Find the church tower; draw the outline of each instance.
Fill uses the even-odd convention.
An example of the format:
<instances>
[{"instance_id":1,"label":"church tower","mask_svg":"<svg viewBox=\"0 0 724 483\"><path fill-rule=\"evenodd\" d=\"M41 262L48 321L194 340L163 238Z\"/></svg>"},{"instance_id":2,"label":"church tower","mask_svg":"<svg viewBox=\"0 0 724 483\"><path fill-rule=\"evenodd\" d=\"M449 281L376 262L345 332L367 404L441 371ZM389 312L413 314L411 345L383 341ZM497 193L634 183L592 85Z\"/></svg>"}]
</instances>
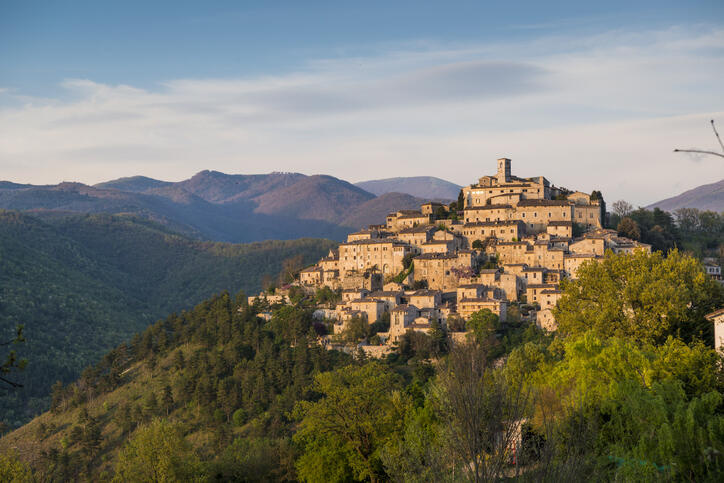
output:
<instances>
[{"instance_id":1,"label":"church tower","mask_svg":"<svg viewBox=\"0 0 724 483\"><path fill-rule=\"evenodd\" d=\"M498 184L505 184L511 181L511 160L507 158L501 158L497 160L498 165L497 176Z\"/></svg>"}]
</instances>

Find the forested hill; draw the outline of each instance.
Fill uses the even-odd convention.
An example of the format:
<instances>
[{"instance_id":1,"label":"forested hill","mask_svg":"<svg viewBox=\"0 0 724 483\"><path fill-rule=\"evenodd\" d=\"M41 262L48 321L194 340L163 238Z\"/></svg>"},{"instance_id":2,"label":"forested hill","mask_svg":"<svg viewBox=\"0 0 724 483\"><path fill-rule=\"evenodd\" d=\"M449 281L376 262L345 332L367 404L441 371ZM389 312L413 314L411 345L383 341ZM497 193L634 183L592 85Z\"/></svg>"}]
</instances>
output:
<instances>
[{"instance_id":1,"label":"forested hill","mask_svg":"<svg viewBox=\"0 0 724 483\"><path fill-rule=\"evenodd\" d=\"M156 223L130 216L86 215L40 219L13 211L0 211L0 330L3 342L11 338L16 324L24 324L26 341L17 347L18 354L30 360L26 370L14 377L25 386L9 394L0 394L0 421L15 427L48 408L51 385L57 380L68 382L76 379L84 367L99 360L103 354L168 313L188 308L212 294L223 290L255 292L259 290L263 276L276 276L284 260L301 255L298 263L313 263L336 244L328 240L309 239L233 244L195 241L177 234Z\"/></svg>"},{"instance_id":2,"label":"forested hill","mask_svg":"<svg viewBox=\"0 0 724 483\"><path fill-rule=\"evenodd\" d=\"M703 316L724 302L724 289L704 274L698 261L675 250L669 254L606 255L602 261L583 264L577 280L565 282L556 315L560 325L556 335L545 334L512 310L504 323L486 309L473 315L467 323L467 342L450 345L441 326L424 333L410 331L402 337L395 352L382 361L325 349L317 337L332 327L311 317L316 304L330 294L290 290L291 305L247 304L243 294L220 293L188 311L161 319L127 344L119 345L72 384L54 387L51 410L0 439L0 475L14 481L508 481L576 481L721 481L724 474L724 432L722 358L711 347L711 325ZM268 322L256 315L262 310L272 311Z\"/></svg>"}]
</instances>

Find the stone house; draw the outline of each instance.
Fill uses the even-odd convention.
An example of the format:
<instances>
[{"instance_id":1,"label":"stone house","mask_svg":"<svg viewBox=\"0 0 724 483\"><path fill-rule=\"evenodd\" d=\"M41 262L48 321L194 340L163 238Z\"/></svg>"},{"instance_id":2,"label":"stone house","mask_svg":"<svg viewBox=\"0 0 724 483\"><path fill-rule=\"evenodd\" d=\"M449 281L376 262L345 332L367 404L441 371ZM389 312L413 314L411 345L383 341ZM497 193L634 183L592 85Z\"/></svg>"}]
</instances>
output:
<instances>
[{"instance_id":1,"label":"stone house","mask_svg":"<svg viewBox=\"0 0 724 483\"><path fill-rule=\"evenodd\" d=\"M348 272L360 272L375 268L385 275L393 275L398 273L403 269L403 257L412 251L409 245L391 238L386 239L370 239L353 241L340 244L339 249L339 269L343 280Z\"/></svg>"},{"instance_id":2,"label":"stone house","mask_svg":"<svg viewBox=\"0 0 724 483\"><path fill-rule=\"evenodd\" d=\"M472 245L476 240L483 241L489 238L495 238L505 241L514 241L520 239L524 233L523 229L523 225L520 221L514 220L509 221L487 222L473 222L465 223L462 228L462 234L467 241L468 247L472 247Z\"/></svg>"},{"instance_id":3,"label":"stone house","mask_svg":"<svg viewBox=\"0 0 724 483\"><path fill-rule=\"evenodd\" d=\"M367 289L363 288L351 288L342 290L342 302L345 303L365 297L371 292Z\"/></svg>"},{"instance_id":4,"label":"stone house","mask_svg":"<svg viewBox=\"0 0 724 483\"><path fill-rule=\"evenodd\" d=\"M472 314L481 310L487 309L499 316L499 320L503 323L506 319L507 311L507 303L501 300L486 298L465 298L457 301L457 312L464 320L468 320Z\"/></svg>"},{"instance_id":5,"label":"stone house","mask_svg":"<svg viewBox=\"0 0 724 483\"><path fill-rule=\"evenodd\" d=\"M395 236L396 239L411 246L414 253L422 253L422 246L432 240L437 228L432 225L424 225L400 230Z\"/></svg>"},{"instance_id":6,"label":"stone house","mask_svg":"<svg viewBox=\"0 0 724 483\"><path fill-rule=\"evenodd\" d=\"M573 218L573 205L570 201L560 200L539 199L537 200L522 200L516 207L515 218L524 223L526 233L534 233L547 232L547 227L550 222L571 222Z\"/></svg>"},{"instance_id":7,"label":"stone house","mask_svg":"<svg viewBox=\"0 0 724 483\"><path fill-rule=\"evenodd\" d=\"M434 215L437 211L441 209L448 213L449 209L448 205L439 202L428 202L421 205L421 213L424 215Z\"/></svg>"},{"instance_id":8,"label":"stone house","mask_svg":"<svg viewBox=\"0 0 724 483\"><path fill-rule=\"evenodd\" d=\"M459 283L460 278L472 270L474 266L472 252L466 251L460 251L456 253L446 254L434 253L424 254L414 258L414 272L415 280L422 280L426 281L429 289L436 290L448 290L455 289Z\"/></svg>"},{"instance_id":9,"label":"stone house","mask_svg":"<svg viewBox=\"0 0 724 483\"><path fill-rule=\"evenodd\" d=\"M427 290L423 289L412 292L406 292L404 296L405 300L407 300L409 304L421 309L428 308L435 308L441 305L442 301L442 293L438 290Z\"/></svg>"},{"instance_id":10,"label":"stone house","mask_svg":"<svg viewBox=\"0 0 724 483\"><path fill-rule=\"evenodd\" d=\"M571 221L552 221L547 224L546 230L548 235L552 237L565 238L572 238L573 234L573 225Z\"/></svg>"},{"instance_id":11,"label":"stone house","mask_svg":"<svg viewBox=\"0 0 724 483\"><path fill-rule=\"evenodd\" d=\"M564 255L564 270L568 278L575 279L577 278L577 273L580 266L587 261L591 260L595 260L600 258L593 254L582 254L570 253Z\"/></svg>"},{"instance_id":12,"label":"stone house","mask_svg":"<svg viewBox=\"0 0 724 483\"><path fill-rule=\"evenodd\" d=\"M302 285L309 286L321 286L323 279L323 270L321 267L314 265L316 266L308 267L300 271L299 280Z\"/></svg>"},{"instance_id":13,"label":"stone house","mask_svg":"<svg viewBox=\"0 0 724 483\"><path fill-rule=\"evenodd\" d=\"M706 319L710 321L714 324L714 346L716 351L720 352L724 352L724 308L721 308L707 315L706 314Z\"/></svg>"},{"instance_id":14,"label":"stone house","mask_svg":"<svg viewBox=\"0 0 724 483\"><path fill-rule=\"evenodd\" d=\"M532 304L537 303L543 308L542 301L550 299L548 295L544 296L543 292L556 289L557 285L553 284L541 284L543 283L536 284L530 283L525 287L526 295L526 299L528 304Z\"/></svg>"},{"instance_id":15,"label":"stone house","mask_svg":"<svg viewBox=\"0 0 724 483\"><path fill-rule=\"evenodd\" d=\"M507 221L513 219L515 211L512 205L506 204L497 205L473 206L465 209L464 212L463 219L465 223L486 222Z\"/></svg>"},{"instance_id":16,"label":"stone house","mask_svg":"<svg viewBox=\"0 0 724 483\"><path fill-rule=\"evenodd\" d=\"M382 301L385 305L385 309L388 311L402 304L402 301L404 293L400 290L384 290L382 291L376 291L369 294L368 297L377 300Z\"/></svg>"},{"instance_id":17,"label":"stone house","mask_svg":"<svg viewBox=\"0 0 724 483\"><path fill-rule=\"evenodd\" d=\"M347 241L349 242L363 240L377 239L381 237L378 230L367 229L365 230L361 230L357 232L349 234L347 237Z\"/></svg>"}]
</instances>

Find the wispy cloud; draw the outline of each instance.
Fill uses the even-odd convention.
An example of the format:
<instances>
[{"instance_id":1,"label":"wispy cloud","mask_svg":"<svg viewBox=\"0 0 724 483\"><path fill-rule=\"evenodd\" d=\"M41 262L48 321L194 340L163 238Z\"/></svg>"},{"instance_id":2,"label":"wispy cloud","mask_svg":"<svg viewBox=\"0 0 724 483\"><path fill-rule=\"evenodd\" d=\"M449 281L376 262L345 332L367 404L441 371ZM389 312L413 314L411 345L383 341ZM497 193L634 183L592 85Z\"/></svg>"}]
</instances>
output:
<instances>
[{"instance_id":1,"label":"wispy cloud","mask_svg":"<svg viewBox=\"0 0 724 483\"><path fill-rule=\"evenodd\" d=\"M602 189L609 198L625 198L643 204L722 177L721 163L705 159L698 163L670 151L677 145L710 146L706 120L722 111L720 80L724 74L724 31L682 27L650 32L612 32L583 38L545 37L532 42L389 49L373 57L312 61L305 70L281 75L239 79L176 79L152 89L98 83L90 79L70 79L62 83L69 95L62 99L34 99L0 88L0 146L1 177L44 184L70 178L91 183L122 175L143 174L164 179L181 179L205 168L237 173L265 172L276 170L327 173L355 181L370 178L415 175L435 175L465 184L492 170L494 158L504 154L514 158L514 170L522 175L546 175L555 183L585 189Z\"/></svg>"}]
</instances>

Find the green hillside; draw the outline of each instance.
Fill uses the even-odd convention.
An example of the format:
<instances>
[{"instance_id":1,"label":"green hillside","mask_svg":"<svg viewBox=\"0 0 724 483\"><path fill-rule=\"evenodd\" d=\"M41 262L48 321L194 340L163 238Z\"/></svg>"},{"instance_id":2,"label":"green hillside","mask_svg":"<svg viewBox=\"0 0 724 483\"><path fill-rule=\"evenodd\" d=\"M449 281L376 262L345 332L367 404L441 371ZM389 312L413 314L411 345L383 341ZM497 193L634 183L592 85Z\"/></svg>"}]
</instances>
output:
<instances>
[{"instance_id":1,"label":"green hillside","mask_svg":"<svg viewBox=\"0 0 724 483\"><path fill-rule=\"evenodd\" d=\"M57 379L68 383L77 378L83 368L99 360L103 354L166 314L188 308L220 290L258 292L263 276L275 276L286 258L302 255L305 263L312 263L334 246L331 241L310 239L258 242L244 245L195 241L176 234L155 223L135 217L102 215L63 217L43 220L13 211L1 211L0 216L0 331L3 341L11 338L16 324L24 324L26 342L18 347L19 355L30 360L26 370L14 378L25 386L21 390L0 394L0 420L14 428L48 408L50 388Z\"/></svg>"},{"instance_id":2,"label":"green hillside","mask_svg":"<svg viewBox=\"0 0 724 483\"><path fill-rule=\"evenodd\" d=\"M313 299L295 294L296 305L272 306L269 323L256 316L263 304L246 305L246 296L221 293L186 311L157 322L131 341L112 350L71 385L54 387L51 410L0 439L0 476L12 481L653 481L721 481L724 470L724 427L722 357L698 339L707 324L702 315L721 305L724 289L705 276L698 261L675 251L668 254L607 255L602 262L583 264L578 280L564 283L562 303L557 310L561 325L558 334L543 334L533 325L519 321L500 322L491 311L480 311L471 318L467 343L448 345L440 327L425 333L407 332L394 354L384 360L354 359L340 352L325 350L316 337L328 328L312 319ZM623 282L631 285L621 294L617 287ZM625 312L614 309L621 304L632 308Z\"/></svg>"}]
</instances>

